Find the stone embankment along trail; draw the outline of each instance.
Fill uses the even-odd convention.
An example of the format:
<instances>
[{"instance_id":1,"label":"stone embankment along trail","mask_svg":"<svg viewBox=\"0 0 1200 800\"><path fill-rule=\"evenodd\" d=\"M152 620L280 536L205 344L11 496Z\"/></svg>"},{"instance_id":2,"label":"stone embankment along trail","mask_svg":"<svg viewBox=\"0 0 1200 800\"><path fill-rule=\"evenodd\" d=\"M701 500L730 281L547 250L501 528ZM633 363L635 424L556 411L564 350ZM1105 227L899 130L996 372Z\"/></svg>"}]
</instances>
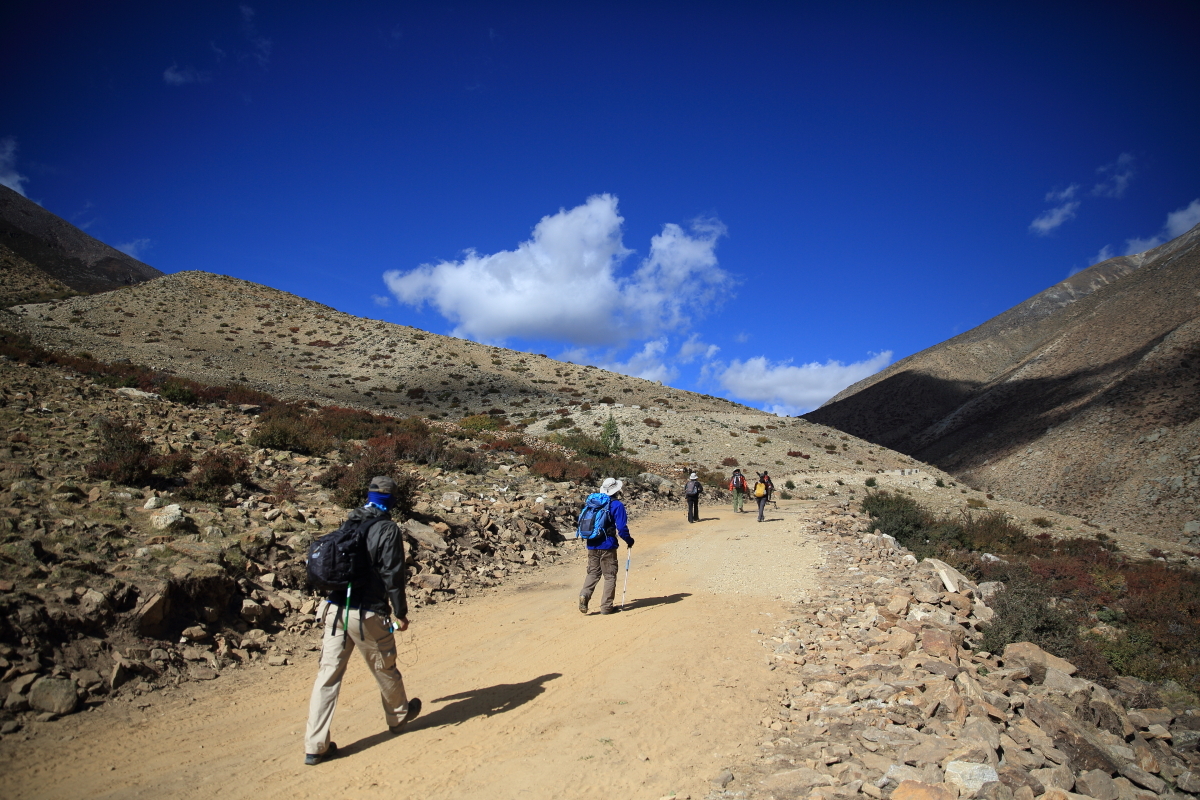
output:
<instances>
[{"instance_id":1,"label":"stone embankment along trail","mask_svg":"<svg viewBox=\"0 0 1200 800\"><path fill-rule=\"evenodd\" d=\"M1073 666L1027 645L1011 647L1001 658L964 649L990 611L982 600L993 587L974 587L940 564L918 564L844 504L784 501L760 524L723 506L702 508L703 523L686 525L682 508L636 516L631 602L624 615L582 617L573 606L583 566L580 552L549 567L525 584L421 611L412 635L401 640L401 658L411 691L426 700L426 716L399 740L382 733L376 687L361 667L352 667L334 730L345 755L317 770L300 765L304 706L315 665L312 652L299 650L295 665L236 672L223 686L192 684L49 724L55 735L0 746L0 763L17 796L127 796L132 787L171 796L289 794L301 797L400 792L433 798L470 796L657 797L891 797L1071 800L1071 793L1103 800L1153 800L1196 789L1197 712L1179 706L1127 709L1148 687L1125 679L1113 693L1071 676Z\"/></svg>"}]
</instances>

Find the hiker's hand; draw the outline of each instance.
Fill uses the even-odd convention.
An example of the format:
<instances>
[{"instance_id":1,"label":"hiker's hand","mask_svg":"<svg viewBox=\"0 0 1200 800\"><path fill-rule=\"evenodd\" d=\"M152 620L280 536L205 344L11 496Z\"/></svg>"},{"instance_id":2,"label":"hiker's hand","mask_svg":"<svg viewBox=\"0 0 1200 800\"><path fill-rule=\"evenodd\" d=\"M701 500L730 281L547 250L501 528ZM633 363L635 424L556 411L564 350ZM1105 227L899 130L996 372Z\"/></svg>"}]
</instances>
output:
<instances>
[{"instance_id":1,"label":"hiker's hand","mask_svg":"<svg viewBox=\"0 0 1200 800\"><path fill-rule=\"evenodd\" d=\"M397 630L402 632L407 630L409 626L409 621L407 617L398 617L397 620Z\"/></svg>"}]
</instances>

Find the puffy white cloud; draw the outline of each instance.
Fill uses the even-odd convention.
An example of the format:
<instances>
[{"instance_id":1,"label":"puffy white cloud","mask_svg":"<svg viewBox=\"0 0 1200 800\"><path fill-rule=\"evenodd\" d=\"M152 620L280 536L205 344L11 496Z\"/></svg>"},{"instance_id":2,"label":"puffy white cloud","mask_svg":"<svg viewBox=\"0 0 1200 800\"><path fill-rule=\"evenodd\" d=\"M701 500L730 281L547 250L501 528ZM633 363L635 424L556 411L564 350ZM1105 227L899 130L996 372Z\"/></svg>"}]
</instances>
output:
<instances>
[{"instance_id":1,"label":"puffy white cloud","mask_svg":"<svg viewBox=\"0 0 1200 800\"><path fill-rule=\"evenodd\" d=\"M1103 176L1100 182L1095 185L1092 190L1092 196L1118 198L1123 195L1135 173L1134 164L1134 155L1127 153L1121 153L1115 161L1097 168L1097 174Z\"/></svg>"},{"instance_id":2,"label":"puffy white cloud","mask_svg":"<svg viewBox=\"0 0 1200 800\"><path fill-rule=\"evenodd\" d=\"M211 78L210 73L198 71L194 68L189 66L181 69L175 62L171 66L167 67L163 74L163 79L166 84L173 86L179 86L197 83L203 83L208 82Z\"/></svg>"},{"instance_id":3,"label":"puffy white cloud","mask_svg":"<svg viewBox=\"0 0 1200 800\"><path fill-rule=\"evenodd\" d=\"M823 364L814 362L796 366L788 362L772 363L764 357L751 358L745 361L735 360L716 376L720 384L739 398L768 404L768 410L778 414L795 414L816 408L842 390L887 366L893 355L892 351L883 351L865 360L848 364L832 360Z\"/></svg>"},{"instance_id":4,"label":"puffy white cloud","mask_svg":"<svg viewBox=\"0 0 1200 800\"><path fill-rule=\"evenodd\" d=\"M697 333L693 333L688 339L681 344L676 359L682 363L688 364L699 358L707 361L713 359L720 349L719 346L702 342Z\"/></svg>"},{"instance_id":5,"label":"puffy white cloud","mask_svg":"<svg viewBox=\"0 0 1200 800\"><path fill-rule=\"evenodd\" d=\"M16 162L17 142L14 136L0 138L0 185L4 185L25 197L24 183L29 179L16 171Z\"/></svg>"},{"instance_id":6,"label":"puffy white cloud","mask_svg":"<svg viewBox=\"0 0 1200 800\"><path fill-rule=\"evenodd\" d=\"M544 217L534 228L531 237L512 250L487 255L469 250L461 260L423 265L405 273L394 269L383 274L384 281L398 301L418 307L427 302L455 325L455 336L497 342L513 337L559 341L581 346L611 346L687 328L691 314L701 314L717 303L733 281L718 265L714 247L726 228L716 219L693 222L688 230L670 223L651 242L650 252L631 276L619 276L618 267L632 253L623 245L617 197L605 194L591 197L582 205Z\"/></svg>"},{"instance_id":7,"label":"puffy white cloud","mask_svg":"<svg viewBox=\"0 0 1200 800\"><path fill-rule=\"evenodd\" d=\"M1033 220L1030 225L1030 229L1036 233L1044 236L1074 217L1081 201L1072 200L1046 211Z\"/></svg>"},{"instance_id":8,"label":"puffy white cloud","mask_svg":"<svg viewBox=\"0 0 1200 800\"><path fill-rule=\"evenodd\" d=\"M1169 213L1163 227L1158 234L1147 238L1131 238L1126 240L1126 255L1140 253L1158 246L1185 233L1200 223L1200 198L1196 198L1189 205Z\"/></svg>"},{"instance_id":9,"label":"puffy white cloud","mask_svg":"<svg viewBox=\"0 0 1200 800\"><path fill-rule=\"evenodd\" d=\"M136 259L141 259L142 255L152 246L152 241L147 238L140 238L125 243L116 245L117 249Z\"/></svg>"},{"instance_id":10,"label":"puffy white cloud","mask_svg":"<svg viewBox=\"0 0 1200 800\"><path fill-rule=\"evenodd\" d=\"M664 361L668 346L668 339L663 337L645 342L644 347L625 361L602 361L596 365L607 370L649 380L667 382L678 376L678 370Z\"/></svg>"}]
</instances>

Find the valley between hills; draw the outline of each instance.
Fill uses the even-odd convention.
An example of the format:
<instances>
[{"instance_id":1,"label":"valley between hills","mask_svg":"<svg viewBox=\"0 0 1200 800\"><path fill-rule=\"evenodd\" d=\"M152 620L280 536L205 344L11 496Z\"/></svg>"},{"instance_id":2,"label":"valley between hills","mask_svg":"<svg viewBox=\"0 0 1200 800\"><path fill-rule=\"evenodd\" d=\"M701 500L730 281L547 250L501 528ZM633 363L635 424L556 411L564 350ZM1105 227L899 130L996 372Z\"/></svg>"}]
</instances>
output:
<instances>
[{"instance_id":1,"label":"valley between hills","mask_svg":"<svg viewBox=\"0 0 1200 800\"><path fill-rule=\"evenodd\" d=\"M425 797L813 798L817 800L1172 800L1200 794L1200 702L1192 643L1198 607L1188 493L1195 486L1190 301L1165 287L1191 286L1194 237L1072 279L999 324L901 362L804 418L780 418L736 403L598 369L356 317L268 287L202 271L161 275L12 200L0 265L11 277L0 318L0 761L8 797L419 795ZM352 666L335 726L339 757L315 769L302 766L302 723L320 635L321 600L306 587L306 546L341 522L375 464L405 482L403 518L414 628L401 640L403 674L427 711L398 739L380 725L377 690L364 670ZM575 605L584 554L570 536L577 508L605 470L621 470L636 545L624 613L580 615ZM1122 660L1142 599L1182 598L1162 614L1163 637L1183 640L1171 665ZM1126 348L1152 327L1157 333L1119 368L1061 380L1046 399L1014 391L1019 376L1052 374L1056 351L1077 353L1070 369ZM1069 638L984 644L1022 612L1003 581L1037 613L1080 608ZM779 494L762 522L733 510L724 482L733 466L772 473ZM1045 448L1053 446L1079 476L1080 495L1046 493ZM997 555L928 540L979 526L1000 530ZM693 469L706 478L700 524L687 525L680 488ZM1157 296L1169 308L1142 325L1117 322ZM1044 596L1049 584L1108 592L1084 608L1076 595ZM313 440L267 436L280 419L321 434ZM1177 474L1153 503L1136 488L1161 472ZM612 452L589 451L611 418L622 444ZM1104 445L1112 450L1118 481L1083 456ZM911 511L899 524L867 499L890 498ZM104 466L116 442L134 454L122 474ZM1021 569L1042 560L1042 587L1021 584ZM1033 422L1014 429L1018 399ZM1111 421L1115 439L1088 438ZM1051 414L1058 429L1031 438ZM1132 446L1149 469L1132 470Z\"/></svg>"}]
</instances>

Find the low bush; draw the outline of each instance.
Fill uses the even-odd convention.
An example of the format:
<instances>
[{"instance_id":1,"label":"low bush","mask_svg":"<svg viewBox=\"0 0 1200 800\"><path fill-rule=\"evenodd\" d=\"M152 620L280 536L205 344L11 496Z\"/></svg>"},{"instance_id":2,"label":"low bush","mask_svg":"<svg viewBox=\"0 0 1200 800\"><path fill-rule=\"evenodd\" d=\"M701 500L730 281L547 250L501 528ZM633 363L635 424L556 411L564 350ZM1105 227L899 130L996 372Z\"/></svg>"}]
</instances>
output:
<instances>
[{"instance_id":1,"label":"low bush","mask_svg":"<svg viewBox=\"0 0 1200 800\"><path fill-rule=\"evenodd\" d=\"M861 505L877 527L920 556L939 556L976 579L1005 582L1006 588L991 604L997 616L986 628L982 648L996 653L1013 641L1030 641L1076 664L1085 677L1103 681L1115 671L1153 682L1171 678L1192 691L1200 691L1200 573L1159 561L1129 559L1111 541L1094 538L1053 539L1047 532L1031 536L1002 513L960 514L956 517L937 516L924 509L911 497L882 491L868 492ZM1116 629L1103 634L1083 633L1102 621ZM1003 558L984 561L978 556L985 551Z\"/></svg>"},{"instance_id":2,"label":"low bush","mask_svg":"<svg viewBox=\"0 0 1200 800\"><path fill-rule=\"evenodd\" d=\"M226 450L213 449L206 452L196 463L188 479L188 483L178 493L186 499L214 501L220 500L234 484L245 484L250 482L250 464L241 456Z\"/></svg>"},{"instance_id":3,"label":"low bush","mask_svg":"<svg viewBox=\"0 0 1200 800\"><path fill-rule=\"evenodd\" d=\"M730 467L739 467L739 461L734 457L730 456L723 459L721 463L723 466Z\"/></svg>"},{"instance_id":4,"label":"low bush","mask_svg":"<svg viewBox=\"0 0 1200 800\"><path fill-rule=\"evenodd\" d=\"M876 479L873 477L869 477L864 481L864 485L869 488L872 488L876 487L877 483Z\"/></svg>"},{"instance_id":5,"label":"low bush","mask_svg":"<svg viewBox=\"0 0 1200 800\"><path fill-rule=\"evenodd\" d=\"M501 427L501 423L493 416L489 414L478 414L466 417L459 421L458 425L465 430L472 432L491 431L497 430Z\"/></svg>"},{"instance_id":6,"label":"low bush","mask_svg":"<svg viewBox=\"0 0 1200 800\"><path fill-rule=\"evenodd\" d=\"M148 483L154 470L158 465L158 459L153 455L151 443L143 438L141 426L136 423L102 417L97 420L100 442L97 458L85 468L86 474L94 480L111 480L119 484L129 486L142 486Z\"/></svg>"}]
</instances>

